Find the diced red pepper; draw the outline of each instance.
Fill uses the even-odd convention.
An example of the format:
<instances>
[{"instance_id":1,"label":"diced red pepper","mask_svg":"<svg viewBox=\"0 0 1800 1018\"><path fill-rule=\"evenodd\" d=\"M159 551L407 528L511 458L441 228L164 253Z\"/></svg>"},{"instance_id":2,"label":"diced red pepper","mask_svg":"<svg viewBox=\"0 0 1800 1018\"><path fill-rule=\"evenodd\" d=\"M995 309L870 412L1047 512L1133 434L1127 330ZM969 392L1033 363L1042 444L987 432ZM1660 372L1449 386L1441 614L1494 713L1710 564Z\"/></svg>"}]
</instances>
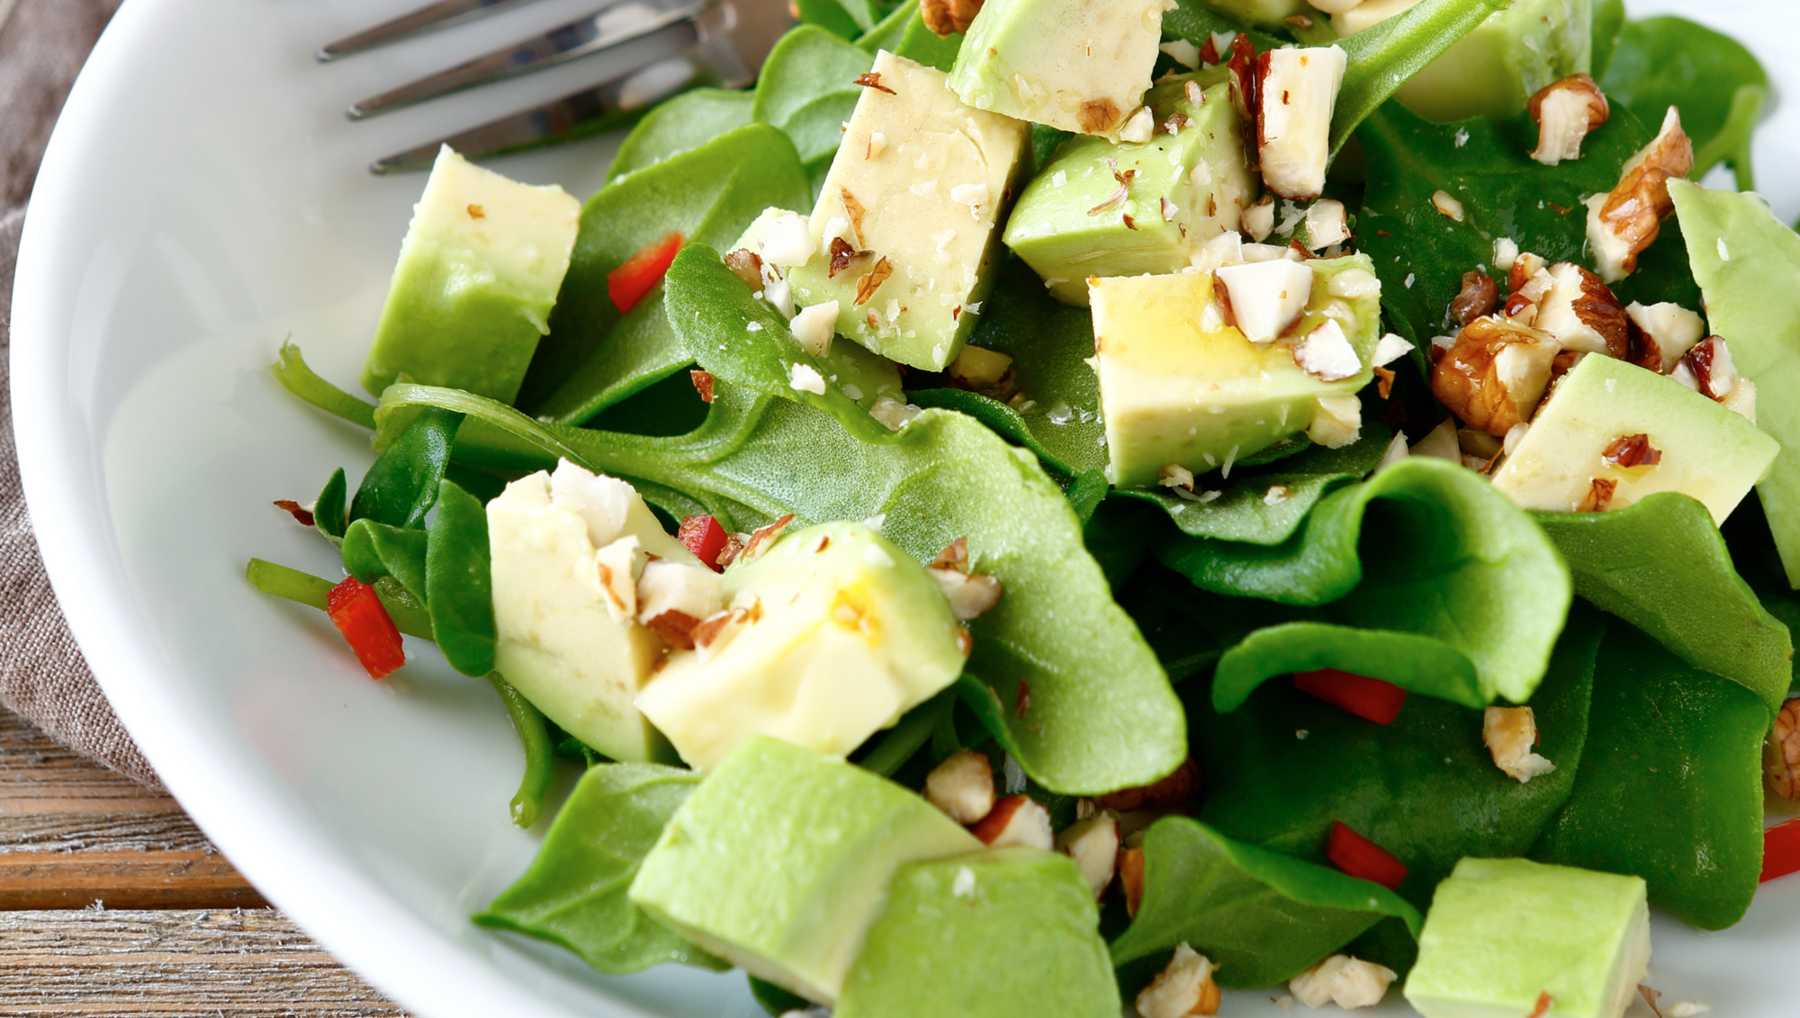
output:
<instances>
[{"instance_id":1,"label":"diced red pepper","mask_svg":"<svg viewBox=\"0 0 1800 1018\"><path fill-rule=\"evenodd\" d=\"M350 576L334 587L328 594L327 605L328 614L372 678L381 679L401 667L406 662L401 635L373 587Z\"/></svg>"},{"instance_id":2,"label":"diced red pepper","mask_svg":"<svg viewBox=\"0 0 1800 1018\"><path fill-rule=\"evenodd\" d=\"M1292 678L1298 689L1360 718L1381 725L1391 724L1397 717L1406 699L1406 691L1391 683L1334 669L1326 669L1296 674Z\"/></svg>"},{"instance_id":3,"label":"diced red pepper","mask_svg":"<svg viewBox=\"0 0 1800 1018\"><path fill-rule=\"evenodd\" d=\"M1800 871L1800 819L1792 819L1766 829L1761 881L1766 882Z\"/></svg>"},{"instance_id":4,"label":"diced red pepper","mask_svg":"<svg viewBox=\"0 0 1800 1018\"><path fill-rule=\"evenodd\" d=\"M1336 868L1349 875L1395 889L1405 880L1408 870L1402 862L1384 849L1341 822L1333 821L1326 850L1327 857Z\"/></svg>"},{"instance_id":5,"label":"diced red pepper","mask_svg":"<svg viewBox=\"0 0 1800 1018\"><path fill-rule=\"evenodd\" d=\"M683 519L678 532L678 539L703 563L715 571L723 571L723 566L718 560L730 537L721 524L712 515L697 515Z\"/></svg>"},{"instance_id":6,"label":"diced red pepper","mask_svg":"<svg viewBox=\"0 0 1800 1018\"><path fill-rule=\"evenodd\" d=\"M661 239L645 247L608 274L608 293L616 308L622 313L627 313L661 282L670 265L685 243L681 232L672 232Z\"/></svg>"}]
</instances>

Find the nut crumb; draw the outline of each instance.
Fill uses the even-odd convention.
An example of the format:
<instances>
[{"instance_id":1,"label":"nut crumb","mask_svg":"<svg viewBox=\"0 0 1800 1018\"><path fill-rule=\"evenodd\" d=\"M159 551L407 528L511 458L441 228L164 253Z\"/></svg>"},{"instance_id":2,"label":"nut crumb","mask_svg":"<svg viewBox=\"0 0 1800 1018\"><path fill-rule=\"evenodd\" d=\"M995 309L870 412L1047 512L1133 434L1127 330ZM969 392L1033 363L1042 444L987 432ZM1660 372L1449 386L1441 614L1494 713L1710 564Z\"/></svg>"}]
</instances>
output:
<instances>
[{"instance_id":1,"label":"nut crumb","mask_svg":"<svg viewBox=\"0 0 1800 1018\"><path fill-rule=\"evenodd\" d=\"M854 79L853 84L885 93L889 95L898 95L895 91L882 83L882 75L878 72L871 71L863 74Z\"/></svg>"}]
</instances>

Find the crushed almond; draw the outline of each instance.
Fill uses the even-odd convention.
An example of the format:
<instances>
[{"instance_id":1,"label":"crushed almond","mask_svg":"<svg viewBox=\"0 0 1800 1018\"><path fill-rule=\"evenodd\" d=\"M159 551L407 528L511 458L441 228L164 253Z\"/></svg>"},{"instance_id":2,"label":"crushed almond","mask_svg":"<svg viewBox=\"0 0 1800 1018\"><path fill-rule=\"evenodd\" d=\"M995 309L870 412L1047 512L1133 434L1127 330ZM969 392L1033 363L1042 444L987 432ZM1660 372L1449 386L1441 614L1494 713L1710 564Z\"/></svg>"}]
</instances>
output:
<instances>
[{"instance_id":1,"label":"crushed almond","mask_svg":"<svg viewBox=\"0 0 1800 1018\"><path fill-rule=\"evenodd\" d=\"M928 801L958 823L966 826L980 821L992 811L997 798L991 762L985 754L974 750L964 749L953 754L935 767L926 777L925 796Z\"/></svg>"},{"instance_id":2,"label":"crushed almond","mask_svg":"<svg viewBox=\"0 0 1800 1018\"><path fill-rule=\"evenodd\" d=\"M1145 853L1141 847L1129 847L1121 849L1118 859L1117 870L1128 915L1135 916L1141 904L1144 891L1145 865Z\"/></svg>"},{"instance_id":3,"label":"crushed almond","mask_svg":"<svg viewBox=\"0 0 1800 1018\"><path fill-rule=\"evenodd\" d=\"M1192 493L1195 483L1195 475L1189 469L1178 464L1171 463L1163 466L1159 471L1159 486L1185 490Z\"/></svg>"},{"instance_id":4,"label":"crushed almond","mask_svg":"<svg viewBox=\"0 0 1800 1018\"><path fill-rule=\"evenodd\" d=\"M1347 1010L1378 1005L1397 976L1393 970L1374 963L1339 954L1330 957L1290 980L1289 991L1305 1006L1317 1008L1332 1004Z\"/></svg>"},{"instance_id":5,"label":"crushed almond","mask_svg":"<svg viewBox=\"0 0 1800 1018\"><path fill-rule=\"evenodd\" d=\"M871 271L858 279L854 303L859 306L867 303L881 286L893 273L892 263L885 257L881 257L876 262Z\"/></svg>"},{"instance_id":6,"label":"crushed almond","mask_svg":"<svg viewBox=\"0 0 1800 1018\"><path fill-rule=\"evenodd\" d=\"M1777 714L1765 744L1764 753L1765 784L1772 795L1786 802L1800 802L1800 698L1787 700Z\"/></svg>"},{"instance_id":7,"label":"crushed almond","mask_svg":"<svg viewBox=\"0 0 1800 1018\"><path fill-rule=\"evenodd\" d=\"M1462 202L1444 190L1436 190L1431 198L1433 207L1443 216L1459 223L1465 221L1466 211Z\"/></svg>"},{"instance_id":8,"label":"crushed almond","mask_svg":"<svg viewBox=\"0 0 1800 1018\"><path fill-rule=\"evenodd\" d=\"M796 519L795 515L790 513L782 516L770 523L753 531L739 556L745 561L751 561L759 557L777 540Z\"/></svg>"},{"instance_id":9,"label":"crushed almond","mask_svg":"<svg viewBox=\"0 0 1800 1018\"><path fill-rule=\"evenodd\" d=\"M840 197L851 227L855 241L859 247L866 244L863 229L863 222L866 215L866 208L854 195L848 188L840 188Z\"/></svg>"},{"instance_id":10,"label":"crushed almond","mask_svg":"<svg viewBox=\"0 0 1800 1018\"><path fill-rule=\"evenodd\" d=\"M1296 364L1311 376L1327 382L1338 381L1355 376L1364 366L1338 321L1327 320L1312 330L1294 347L1292 355Z\"/></svg>"},{"instance_id":11,"label":"crushed almond","mask_svg":"<svg viewBox=\"0 0 1800 1018\"><path fill-rule=\"evenodd\" d=\"M1053 849L1054 841L1051 821L1048 811L1039 803L1024 794L1014 794L999 800L991 811L971 828L971 833L985 844L994 848L1017 845L1047 850Z\"/></svg>"},{"instance_id":12,"label":"crushed almond","mask_svg":"<svg viewBox=\"0 0 1800 1018\"><path fill-rule=\"evenodd\" d=\"M833 278L838 274L846 269L852 261L867 254L858 250L841 237L835 237L830 241L829 254L828 279Z\"/></svg>"},{"instance_id":13,"label":"crushed almond","mask_svg":"<svg viewBox=\"0 0 1800 1018\"><path fill-rule=\"evenodd\" d=\"M1143 1018L1185 1018L1217 1014L1221 1003L1221 992L1214 978L1214 963L1207 957L1196 952L1185 942L1177 946L1169 963L1135 998L1136 1012Z\"/></svg>"},{"instance_id":14,"label":"crushed almond","mask_svg":"<svg viewBox=\"0 0 1800 1018\"><path fill-rule=\"evenodd\" d=\"M743 247L729 252L723 258L723 262L737 277L754 290L762 290L765 285L763 259L756 253Z\"/></svg>"},{"instance_id":15,"label":"crushed almond","mask_svg":"<svg viewBox=\"0 0 1800 1018\"><path fill-rule=\"evenodd\" d=\"M1111 812L1102 811L1079 820L1056 837L1056 848L1072 857L1097 899L1102 896L1114 876L1121 839L1119 822Z\"/></svg>"},{"instance_id":16,"label":"crushed almond","mask_svg":"<svg viewBox=\"0 0 1800 1018\"><path fill-rule=\"evenodd\" d=\"M882 75L878 72L870 71L858 76L852 83L858 86L868 88L891 95L897 94L894 90L882 83Z\"/></svg>"},{"instance_id":17,"label":"crushed almond","mask_svg":"<svg viewBox=\"0 0 1800 1018\"><path fill-rule=\"evenodd\" d=\"M1532 96L1528 105L1530 114L1539 127L1538 143L1530 156L1538 162L1550 166L1579 158L1582 144L1587 135L1608 121L1610 113L1608 101L1594 80L1587 74L1581 73L1564 78L1545 87Z\"/></svg>"},{"instance_id":18,"label":"crushed almond","mask_svg":"<svg viewBox=\"0 0 1800 1018\"><path fill-rule=\"evenodd\" d=\"M1144 143L1150 141L1154 134L1155 126L1154 114L1147 105L1135 111L1118 132L1118 136L1121 141L1129 143Z\"/></svg>"},{"instance_id":19,"label":"crushed almond","mask_svg":"<svg viewBox=\"0 0 1800 1018\"><path fill-rule=\"evenodd\" d=\"M1485 710L1483 721L1483 740L1498 769L1522 784L1534 778L1555 770L1555 763L1533 752L1539 737L1533 709L1529 706L1515 707L1490 707Z\"/></svg>"},{"instance_id":20,"label":"crushed almond","mask_svg":"<svg viewBox=\"0 0 1800 1018\"><path fill-rule=\"evenodd\" d=\"M695 630L701 625L701 620L687 613L674 609L670 609L646 620L644 624L663 640L670 647L681 650L693 650L695 646L694 636Z\"/></svg>"},{"instance_id":21,"label":"crushed almond","mask_svg":"<svg viewBox=\"0 0 1800 1018\"><path fill-rule=\"evenodd\" d=\"M948 601L957 620L967 622L979 617L997 605L1003 594L1003 585L993 576L982 574L970 574L952 569L934 568L929 571Z\"/></svg>"}]
</instances>

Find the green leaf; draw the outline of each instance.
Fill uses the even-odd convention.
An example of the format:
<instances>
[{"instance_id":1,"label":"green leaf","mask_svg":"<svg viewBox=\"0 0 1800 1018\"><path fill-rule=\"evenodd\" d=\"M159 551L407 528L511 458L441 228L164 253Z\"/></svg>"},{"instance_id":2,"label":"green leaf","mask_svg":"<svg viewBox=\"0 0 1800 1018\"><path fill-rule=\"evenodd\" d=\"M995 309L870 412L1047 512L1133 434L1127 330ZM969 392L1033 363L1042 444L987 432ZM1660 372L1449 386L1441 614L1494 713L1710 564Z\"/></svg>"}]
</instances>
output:
<instances>
[{"instance_id":1,"label":"green leaf","mask_svg":"<svg viewBox=\"0 0 1800 1018\"><path fill-rule=\"evenodd\" d=\"M1213 34L1239 32L1247 34L1259 51L1276 48L1286 44L1286 40L1271 34L1248 27L1238 20L1207 7L1207 0L1176 0L1175 7L1164 13L1162 27L1164 38L1184 39L1204 49Z\"/></svg>"},{"instance_id":2,"label":"green leaf","mask_svg":"<svg viewBox=\"0 0 1800 1018\"><path fill-rule=\"evenodd\" d=\"M939 36L929 29L918 14L916 3L909 3L896 11L896 16L906 12L907 21L897 44L889 47L897 55L947 73L952 69L964 38L963 33L954 33L948 36ZM877 33L873 31L858 44L872 52L880 47L874 44ZM1034 138L1037 132L1034 124Z\"/></svg>"},{"instance_id":3,"label":"green leaf","mask_svg":"<svg viewBox=\"0 0 1800 1018\"><path fill-rule=\"evenodd\" d=\"M1483 713L1433 698L1410 697L1393 725L1373 725L1283 684L1266 684L1238 712L1221 716L1196 705L1193 718L1209 795L1199 818L1224 835L1321 864L1331 823L1341 821L1396 856L1410 871L1397 892L1415 905L1426 905L1437 882L1465 855L1499 857L1524 854L1568 799L1578 771L1584 768L1591 688L1600 627L1594 618L1578 614L1559 643L1546 679L1532 700L1541 738L1537 750L1558 768L1521 785L1495 766L1482 740Z\"/></svg>"},{"instance_id":4,"label":"green leaf","mask_svg":"<svg viewBox=\"0 0 1800 1018\"><path fill-rule=\"evenodd\" d=\"M729 132L713 141L612 181L585 204L568 275L551 318L551 332L541 343L517 405L533 412L577 424L685 367L693 359L670 330L657 292L652 293L622 316L608 296L607 275L644 248L678 231L691 243L719 247L731 244L766 207L800 208L810 195L805 175L786 136L770 126L753 124Z\"/></svg>"},{"instance_id":5,"label":"green leaf","mask_svg":"<svg viewBox=\"0 0 1800 1018\"><path fill-rule=\"evenodd\" d=\"M423 530L410 527L404 528L362 519L352 523L346 533L340 550L346 572L365 583L372 583L384 576L392 577L415 598L422 602L426 596L426 560L428 537Z\"/></svg>"},{"instance_id":6,"label":"green leaf","mask_svg":"<svg viewBox=\"0 0 1800 1018\"><path fill-rule=\"evenodd\" d=\"M1332 154L1337 153L1361 123L1383 105L1405 82L1443 54L1494 13L1505 9L1511 0L1425 0L1402 13L1336 42L1348 55L1348 65L1336 103L1330 135Z\"/></svg>"},{"instance_id":7,"label":"green leaf","mask_svg":"<svg viewBox=\"0 0 1800 1018\"><path fill-rule=\"evenodd\" d=\"M1586 262L1584 198L1614 188L1622 166L1652 135L1628 110L1616 109L1610 121L1585 139L1582 158L1548 168L1528 158L1536 139L1536 127L1526 115L1509 121L1472 120L1438 126L1390 103L1368 119L1358 133L1367 159L1368 180L1357 230L1358 244L1371 257L1382 284L1382 304L1394 328L1423 351L1433 335L1451 331L1447 306L1460 290L1462 273L1474 269L1493 271L1494 242L1504 237L1551 261ZM1697 308L1698 298L1678 232L1670 221L1657 242L1644 254L1636 273L1614 289L1622 301L1671 301ZM1440 189L1464 203L1465 221L1455 222L1436 211L1431 198Z\"/></svg>"},{"instance_id":8,"label":"green leaf","mask_svg":"<svg viewBox=\"0 0 1800 1018\"><path fill-rule=\"evenodd\" d=\"M1723 929L1741 919L1758 886L1763 846L1762 741L1770 716L1765 706L1743 688L1694 669L1628 627L1614 623L1607 632L1596 669L1591 728L1572 796L1532 854L1545 861L1641 876L1649 883L1650 902L1703 929Z\"/></svg>"},{"instance_id":9,"label":"green leaf","mask_svg":"<svg viewBox=\"0 0 1800 1018\"><path fill-rule=\"evenodd\" d=\"M480 501L447 479L441 485L435 513L429 523L425 565L425 598L438 645L451 665L461 673L478 678L494 670L497 633L494 613L486 512Z\"/></svg>"},{"instance_id":10,"label":"green leaf","mask_svg":"<svg viewBox=\"0 0 1800 1018\"><path fill-rule=\"evenodd\" d=\"M1593 13L1591 75L1598 81L1604 80L1609 68L1627 17L1624 0L1595 0Z\"/></svg>"},{"instance_id":11,"label":"green leaf","mask_svg":"<svg viewBox=\"0 0 1800 1018\"><path fill-rule=\"evenodd\" d=\"M1428 636L1464 654L1473 663L1484 697L1500 694L1517 703L1527 699L1543 674L1572 597L1569 572L1552 544L1532 520L1479 476L1447 462L1414 458L1397 463L1362 483L1338 490L1322 500L1296 536L1279 546L1263 546L1180 537L1167 542L1158 552L1162 561L1207 591L1305 606L1337 602L1325 617L1350 626Z\"/></svg>"},{"instance_id":12,"label":"green leaf","mask_svg":"<svg viewBox=\"0 0 1800 1018\"><path fill-rule=\"evenodd\" d=\"M854 82L872 66L870 52L817 26L801 26L784 35L766 59L756 92L752 115L755 120L786 132L816 189L841 143L843 123L849 120L863 89ZM805 201L783 206L800 210Z\"/></svg>"},{"instance_id":13,"label":"green leaf","mask_svg":"<svg viewBox=\"0 0 1800 1018\"><path fill-rule=\"evenodd\" d=\"M346 506L347 490L346 472L340 467L330 477L315 502L313 512L316 528L329 539L340 542L345 535L348 519L348 511ZM371 407L370 418L372 428L373 412Z\"/></svg>"},{"instance_id":14,"label":"green leaf","mask_svg":"<svg viewBox=\"0 0 1800 1018\"><path fill-rule=\"evenodd\" d=\"M846 39L854 39L876 26L886 14L888 5L878 0L794 0L801 21L818 26Z\"/></svg>"},{"instance_id":15,"label":"green leaf","mask_svg":"<svg viewBox=\"0 0 1800 1018\"><path fill-rule=\"evenodd\" d=\"M1793 679L1793 641L1788 627L1766 610L1747 582L1738 574L1710 513L1695 499L1673 492L1656 494L1622 509L1604 513L1542 513L1536 518L1569 563L1577 595L1643 631L1689 665L1741 684L1773 710L1779 710Z\"/></svg>"},{"instance_id":16,"label":"green leaf","mask_svg":"<svg viewBox=\"0 0 1800 1018\"><path fill-rule=\"evenodd\" d=\"M515 826L529 828L537 823L554 777L555 751L549 735L549 724L543 714L520 693L495 672L486 676L499 696L521 745L524 763L519 786L510 804L510 814Z\"/></svg>"},{"instance_id":17,"label":"green leaf","mask_svg":"<svg viewBox=\"0 0 1800 1018\"><path fill-rule=\"evenodd\" d=\"M1185 943L1214 960L1221 984L1234 987L1262 987L1282 983L1327 957L1384 918L1399 918L1416 936L1422 922L1418 910L1388 889L1326 867L1229 839L1203 824L1184 817L1167 817L1153 824L1144 836L1145 874L1143 899L1131 927L1111 944L1112 960L1119 965L1163 952Z\"/></svg>"},{"instance_id":18,"label":"green leaf","mask_svg":"<svg viewBox=\"0 0 1800 1018\"><path fill-rule=\"evenodd\" d=\"M688 770L649 764L601 764L589 769L563 805L529 869L473 919L478 925L517 932L567 948L598 970L613 973L636 972L661 963L676 962L710 968L725 967L632 905L626 895L632 879L670 817L699 782L701 776Z\"/></svg>"},{"instance_id":19,"label":"green leaf","mask_svg":"<svg viewBox=\"0 0 1800 1018\"><path fill-rule=\"evenodd\" d=\"M1800 267L1800 235L1781 222L1757 196L1705 189L1684 181L1671 181L1670 188L1712 332L1726 340L1738 370L1758 386L1758 424L1781 443L1782 449L1757 491L1791 585L1800 589L1800 383L1800 296L1793 284Z\"/></svg>"},{"instance_id":20,"label":"green leaf","mask_svg":"<svg viewBox=\"0 0 1800 1018\"><path fill-rule=\"evenodd\" d=\"M370 429L374 428L374 407L358 397L333 385L314 372L306 363L298 346L286 340L279 349L278 358L271 370L278 382L291 394L305 402L351 423Z\"/></svg>"},{"instance_id":21,"label":"green leaf","mask_svg":"<svg viewBox=\"0 0 1800 1018\"><path fill-rule=\"evenodd\" d=\"M919 20L919 0L907 0L897 6L878 22L854 40L857 46L871 54L884 49L894 52L905 38L910 27Z\"/></svg>"},{"instance_id":22,"label":"green leaf","mask_svg":"<svg viewBox=\"0 0 1800 1018\"><path fill-rule=\"evenodd\" d=\"M1729 161L1738 174L1738 187L1748 190L1754 187L1749 160L1749 138L1769 88L1769 77L1752 52L1737 40L1685 18L1665 16L1627 22L1620 33L1600 86L1614 107L1625 107L1645 124L1659 124L1669 106L1680 108L1683 127L1694 143L1696 157L1691 176L1698 178L1717 163Z\"/></svg>"},{"instance_id":23,"label":"green leaf","mask_svg":"<svg viewBox=\"0 0 1800 1018\"><path fill-rule=\"evenodd\" d=\"M260 559L253 558L248 561L245 574L248 582L264 594L312 607L322 612L328 610L328 597L335 584L331 581ZM381 578L374 583L378 597L402 634L430 640L432 636L429 620L417 602L392 578Z\"/></svg>"},{"instance_id":24,"label":"green leaf","mask_svg":"<svg viewBox=\"0 0 1800 1018\"><path fill-rule=\"evenodd\" d=\"M436 498L460 419L454 414L429 411L418 415L394 441L386 446L364 476L351 502L349 517L352 522L366 519L396 527L410 528L420 526Z\"/></svg>"},{"instance_id":25,"label":"green leaf","mask_svg":"<svg viewBox=\"0 0 1800 1018\"><path fill-rule=\"evenodd\" d=\"M752 122L751 110L754 98L750 92L711 88L698 88L680 94L657 105L637 123L621 144L607 173L608 180L617 179L703 145L729 132Z\"/></svg>"},{"instance_id":26,"label":"green leaf","mask_svg":"<svg viewBox=\"0 0 1800 1018\"><path fill-rule=\"evenodd\" d=\"M1492 703L1493 690L1484 688L1470 658L1454 646L1433 637L1312 622L1288 622L1253 632L1221 655L1213 681L1214 709L1227 713L1240 707L1260 685L1272 678L1329 668L1379 678L1410 691L1478 709Z\"/></svg>"}]
</instances>

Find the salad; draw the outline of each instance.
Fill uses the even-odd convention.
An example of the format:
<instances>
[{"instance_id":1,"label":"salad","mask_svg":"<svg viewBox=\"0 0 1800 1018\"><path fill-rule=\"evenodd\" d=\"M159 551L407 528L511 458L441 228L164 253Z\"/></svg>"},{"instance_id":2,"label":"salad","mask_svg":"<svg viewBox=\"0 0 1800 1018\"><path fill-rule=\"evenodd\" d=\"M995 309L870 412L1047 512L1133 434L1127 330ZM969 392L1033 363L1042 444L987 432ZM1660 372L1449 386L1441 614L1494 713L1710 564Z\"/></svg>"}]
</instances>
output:
<instances>
[{"instance_id":1,"label":"salad","mask_svg":"<svg viewBox=\"0 0 1800 1018\"><path fill-rule=\"evenodd\" d=\"M1749 143L1769 88L1740 43L1680 18L1633 20L1612 0L805 0L751 92L694 89L645 114L587 202L440 154L413 215L356 395L319 377L285 344L274 374L293 396L371 432L375 456L355 484L339 469L310 504L278 502L342 562L342 580L252 559L248 579L265 593L325 610L371 678L382 679L432 640L454 670L492 684L524 747L513 821L546 827L537 860L474 921L562 946L609 974L669 963L742 970L771 1014L1204 1016L1249 993L1310 1007L1360 1008L1397 996L1428 1018L1616 1018L1638 999L1678 1015L1700 1008L1646 982L1650 907L1709 931L1742 918L1761 882L1800 869L1800 826L1765 826L1765 797L1800 797L1800 722L1790 625L1800 618L1800 237L1755 195ZM551 801L557 769L582 769L567 799Z\"/></svg>"}]
</instances>

